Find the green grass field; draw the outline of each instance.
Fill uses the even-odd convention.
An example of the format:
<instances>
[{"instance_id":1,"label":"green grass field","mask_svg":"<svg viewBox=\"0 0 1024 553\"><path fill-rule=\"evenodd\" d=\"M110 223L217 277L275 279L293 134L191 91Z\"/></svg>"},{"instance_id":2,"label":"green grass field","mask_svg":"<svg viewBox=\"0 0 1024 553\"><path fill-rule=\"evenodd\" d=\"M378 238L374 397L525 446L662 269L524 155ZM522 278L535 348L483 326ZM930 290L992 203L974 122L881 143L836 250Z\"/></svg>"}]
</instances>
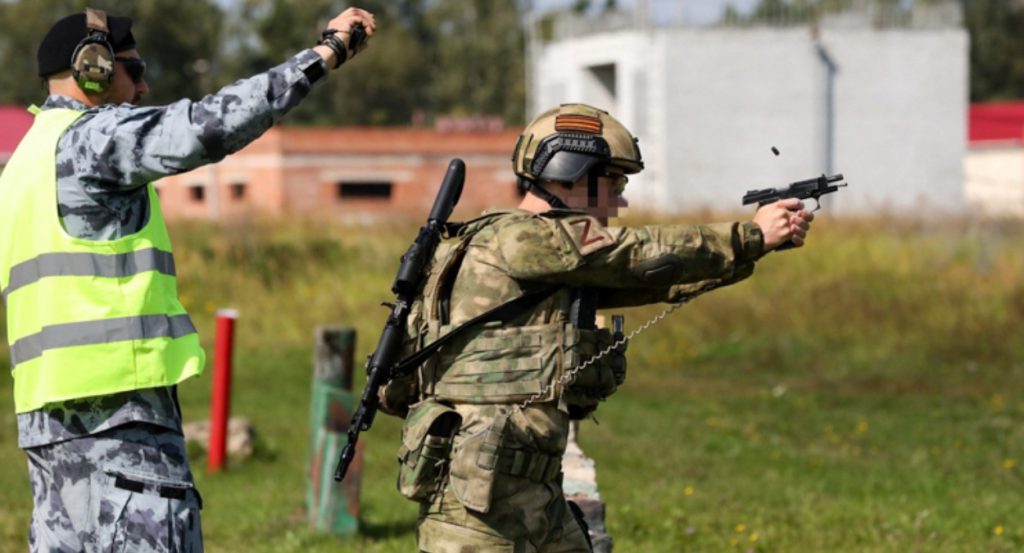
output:
<instances>
[{"instance_id":1,"label":"green grass field","mask_svg":"<svg viewBox=\"0 0 1024 553\"><path fill-rule=\"evenodd\" d=\"M959 222L937 225L914 221L832 220L827 215L818 221L808 248L766 257L751 280L696 300L630 343L630 380L581 430L581 445L596 460L601 493L608 505L608 526L619 552L733 551L784 552L1007 552L1024 550L1024 344L1020 338L1024 314L1024 225ZM202 518L209 552L295 552L414 551L415 508L393 489L400 421L382 416L367 437L361 536L345 540L310 533L303 518L313 326L328 322L357 327L359 360L370 352L387 312L382 308L398 259L415 229L242 223L223 228L197 224L173 227L182 293L207 344L211 346L214 310L229 306L239 309L233 413L251 417L259 434L256 457L219 475L205 474L205 459L195 454L194 467L206 504ZM23 551L31 502L23 454L18 451L9 378L0 387L0 551ZM189 421L208 417L209 375L182 386L183 408ZM628 331L660 310L654 307L626 311Z\"/></svg>"}]
</instances>

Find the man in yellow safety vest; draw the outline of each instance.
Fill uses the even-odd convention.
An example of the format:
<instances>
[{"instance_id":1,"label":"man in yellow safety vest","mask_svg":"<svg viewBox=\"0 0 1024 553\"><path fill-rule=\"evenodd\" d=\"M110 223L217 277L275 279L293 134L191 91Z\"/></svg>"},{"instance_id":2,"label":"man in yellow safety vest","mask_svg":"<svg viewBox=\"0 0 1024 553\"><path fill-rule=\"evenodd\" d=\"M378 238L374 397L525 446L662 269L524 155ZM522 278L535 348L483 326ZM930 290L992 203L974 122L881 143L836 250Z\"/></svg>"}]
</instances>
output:
<instances>
[{"instance_id":1,"label":"man in yellow safety vest","mask_svg":"<svg viewBox=\"0 0 1024 553\"><path fill-rule=\"evenodd\" d=\"M218 161L256 139L306 96L315 83L360 51L376 30L373 14L351 7L331 20L318 45L300 52L268 71L237 82L198 101L182 100L165 106L141 107L136 105L149 89L129 19L90 9L58 20L43 38L37 56L39 75L46 80L50 92L0 178L0 291L5 302L20 446L27 454L34 501L29 537L30 551L99 551L101 547L135 551L201 551L200 502L185 453L175 385L203 371L204 357L195 329L177 295L174 259L153 180Z\"/></svg>"}]
</instances>

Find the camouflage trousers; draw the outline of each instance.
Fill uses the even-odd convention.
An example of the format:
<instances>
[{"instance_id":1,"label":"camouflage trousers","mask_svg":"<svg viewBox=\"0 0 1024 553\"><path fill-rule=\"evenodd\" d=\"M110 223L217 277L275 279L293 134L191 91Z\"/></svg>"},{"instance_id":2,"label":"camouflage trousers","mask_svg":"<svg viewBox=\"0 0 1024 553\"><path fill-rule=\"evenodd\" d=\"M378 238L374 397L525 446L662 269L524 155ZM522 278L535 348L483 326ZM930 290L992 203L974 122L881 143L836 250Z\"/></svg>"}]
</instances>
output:
<instances>
[{"instance_id":1,"label":"camouflage trousers","mask_svg":"<svg viewBox=\"0 0 1024 553\"><path fill-rule=\"evenodd\" d=\"M197 553L203 551L200 517L201 499L194 486L185 451L184 439L180 432L152 425L137 423L117 427L102 433L39 447L25 449L34 500L29 536L30 551L34 553L97 553L111 551L141 553Z\"/></svg>"},{"instance_id":2,"label":"camouflage trousers","mask_svg":"<svg viewBox=\"0 0 1024 553\"><path fill-rule=\"evenodd\" d=\"M581 523L573 515L558 480L542 484L519 479L522 484L518 490L506 497L496 498L486 514L466 509L449 489L429 503L422 503L417 530L418 546L421 552L432 553L591 553L591 549Z\"/></svg>"}]
</instances>

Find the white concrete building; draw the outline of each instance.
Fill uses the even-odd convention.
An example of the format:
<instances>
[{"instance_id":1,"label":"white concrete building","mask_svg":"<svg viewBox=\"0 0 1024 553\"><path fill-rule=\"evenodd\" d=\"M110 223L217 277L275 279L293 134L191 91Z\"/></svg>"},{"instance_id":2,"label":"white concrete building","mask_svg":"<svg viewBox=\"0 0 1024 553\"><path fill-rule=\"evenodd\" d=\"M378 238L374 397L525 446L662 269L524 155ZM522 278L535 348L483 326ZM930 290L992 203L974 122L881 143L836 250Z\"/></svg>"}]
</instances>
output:
<instances>
[{"instance_id":1,"label":"white concrete building","mask_svg":"<svg viewBox=\"0 0 1024 553\"><path fill-rule=\"evenodd\" d=\"M876 208L906 212L959 211L965 207L963 193L968 95L968 38L956 3L908 10L900 18L882 19L867 0L848 12L823 18L814 27L778 21L752 25L718 25L711 27L648 24L645 18L560 19L555 29L556 40L531 43L530 114L563 102L582 101L609 110L638 135L648 169L628 189L627 198L642 208L676 211L693 209L738 210L742 194L749 189L776 187L825 173L844 173L850 186L825 204L835 213L863 213Z\"/></svg>"}]
</instances>

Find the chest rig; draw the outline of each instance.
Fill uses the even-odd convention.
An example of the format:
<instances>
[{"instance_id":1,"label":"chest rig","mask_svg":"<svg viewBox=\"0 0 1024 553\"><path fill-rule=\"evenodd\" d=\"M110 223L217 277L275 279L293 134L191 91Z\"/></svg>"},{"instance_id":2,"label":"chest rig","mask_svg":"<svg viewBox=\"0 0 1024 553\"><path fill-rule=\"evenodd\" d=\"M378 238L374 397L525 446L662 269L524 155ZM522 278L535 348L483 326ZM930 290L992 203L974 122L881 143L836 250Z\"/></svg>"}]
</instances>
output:
<instances>
[{"instance_id":1,"label":"chest rig","mask_svg":"<svg viewBox=\"0 0 1024 553\"><path fill-rule=\"evenodd\" d=\"M453 326L450 320L451 292L469 246L479 232L510 214L500 211L466 223L451 240L439 247L421 296L412 308L407 329L409 352L416 351L453 332L455 336L421 365L418 372L419 399L432 398L446 403L493 404L530 403L562 400L572 418L584 418L623 383L626 374L625 345L574 373L570 381L565 375L615 342L621 335L595 326L596 290L542 285L526 292L533 301L513 300L487 313L507 308L497 320ZM543 309L550 311L546 317L531 317ZM530 324L525 321L538 319L550 322Z\"/></svg>"}]
</instances>

